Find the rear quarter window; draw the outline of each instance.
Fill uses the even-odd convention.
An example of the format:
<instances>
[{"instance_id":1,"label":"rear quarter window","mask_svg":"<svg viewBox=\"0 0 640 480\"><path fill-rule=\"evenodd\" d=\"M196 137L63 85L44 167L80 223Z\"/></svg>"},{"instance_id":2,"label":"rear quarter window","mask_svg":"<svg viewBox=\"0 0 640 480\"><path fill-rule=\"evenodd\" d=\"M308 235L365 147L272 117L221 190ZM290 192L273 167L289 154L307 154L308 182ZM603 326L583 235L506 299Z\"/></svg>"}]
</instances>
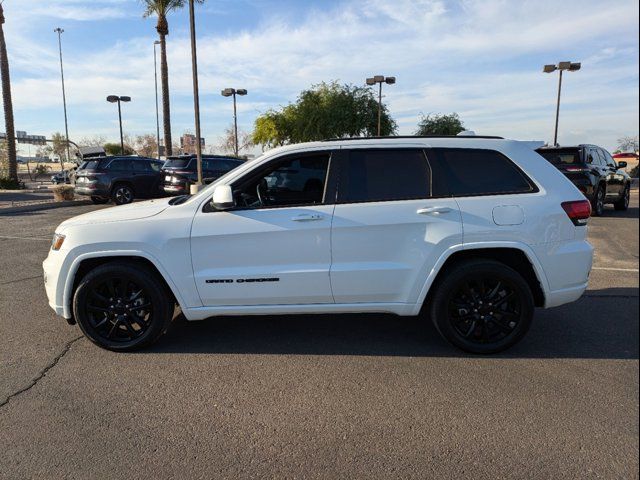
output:
<instances>
[{"instance_id":1,"label":"rear quarter window","mask_svg":"<svg viewBox=\"0 0 640 480\"><path fill-rule=\"evenodd\" d=\"M436 148L428 151L427 155L432 168L434 195L439 196L447 194L453 196L469 196L524 193L529 193L537 191L536 187L516 165L508 158L498 151L481 149L451 148Z\"/></svg>"}]
</instances>

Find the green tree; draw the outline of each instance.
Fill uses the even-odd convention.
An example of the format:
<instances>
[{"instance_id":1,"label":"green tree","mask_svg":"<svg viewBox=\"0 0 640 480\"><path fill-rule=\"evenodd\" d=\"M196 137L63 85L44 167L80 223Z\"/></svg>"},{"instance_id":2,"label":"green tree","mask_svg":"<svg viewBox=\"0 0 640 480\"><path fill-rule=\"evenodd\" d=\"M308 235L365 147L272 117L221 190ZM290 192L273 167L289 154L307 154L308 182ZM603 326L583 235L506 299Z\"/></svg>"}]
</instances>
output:
<instances>
[{"instance_id":1,"label":"green tree","mask_svg":"<svg viewBox=\"0 0 640 480\"><path fill-rule=\"evenodd\" d=\"M377 122L378 102L371 89L347 84L341 86L336 82L327 83L323 82L302 92L295 103L286 106L279 110L269 110L255 120L252 142L268 148L280 145L333 138L339 138L377 135ZM396 123L391 117L385 104L382 104L381 134L385 136L394 134L397 129Z\"/></svg>"},{"instance_id":2,"label":"green tree","mask_svg":"<svg viewBox=\"0 0 640 480\"><path fill-rule=\"evenodd\" d=\"M103 147L107 155L121 155L121 143L104 143ZM125 143L124 148L124 155L132 155L135 153L132 147Z\"/></svg>"},{"instance_id":3,"label":"green tree","mask_svg":"<svg viewBox=\"0 0 640 480\"><path fill-rule=\"evenodd\" d=\"M183 8L185 4L185 0L141 0L145 9L143 16L148 17L154 15L158 17L156 29L159 36L160 46L160 63L162 94L163 127L164 139L164 144L166 147L165 155L172 155L172 144L170 114L170 103L168 73L168 67L166 49L166 37L169 33L167 15L173 10ZM194 0L198 3L203 3L205 0Z\"/></svg>"},{"instance_id":4,"label":"green tree","mask_svg":"<svg viewBox=\"0 0 640 480\"><path fill-rule=\"evenodd\" d=\"M12 103L9 65L3 27L5 20L2 3L0 0L0 72L5 121L7 164L7 169L6 176L11 182L18 183L16 142L15 137L14 119Z\"/></svg>"},{"instance_id":5,"label":"green tree","mask_svg":"<svg viewBox=\"0 0 640 480\"><path fill-rule=\"evenodd\" d=\"M64 170L64 160L66 153L67 144L66 143L66 137L62 134L60 132L52 133L51 140L51 152L53 155L58 157L61 166L61 170Z\"/></svg>"},{"instance_id":6,"label":"green tree","mask_svg":"<svg viewBox=\"0 0 640 480\"><path fill-rule=\"evenodd\" d=\"M426 116L423 115L418 125L415 135L419 136L424 135L456 135L465 130L465 128L458 114L454 112L448 115L444 114L429 114Z\"/></svg>"}]
</instances>

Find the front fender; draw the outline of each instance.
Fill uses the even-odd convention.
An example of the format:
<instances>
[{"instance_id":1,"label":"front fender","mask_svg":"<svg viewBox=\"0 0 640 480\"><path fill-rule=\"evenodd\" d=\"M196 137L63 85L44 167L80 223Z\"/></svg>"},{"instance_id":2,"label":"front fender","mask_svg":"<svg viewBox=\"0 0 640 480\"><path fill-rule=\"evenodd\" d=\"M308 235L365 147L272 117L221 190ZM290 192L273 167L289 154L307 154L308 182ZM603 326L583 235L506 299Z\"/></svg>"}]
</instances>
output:
<instances>
[{"instance_id":1,"label":"front fender","mask_svg":"<svg viewBox=\"0 0 640 480\"><path fill-rule=\"evenodd\" d=\"M71 305L75 276L81 263L88 259L114 257L136 257L143 258L149 261L154 265L169 287L181 308L185 308L188 305L173 279L157 257L146 251L134 249L124 249L122 250L94 251L80 254L74 257L69 266L66 274L62 300L63 310L63 317L68 319L72 317L72 309Z\"/></svg>"}]
</instances>

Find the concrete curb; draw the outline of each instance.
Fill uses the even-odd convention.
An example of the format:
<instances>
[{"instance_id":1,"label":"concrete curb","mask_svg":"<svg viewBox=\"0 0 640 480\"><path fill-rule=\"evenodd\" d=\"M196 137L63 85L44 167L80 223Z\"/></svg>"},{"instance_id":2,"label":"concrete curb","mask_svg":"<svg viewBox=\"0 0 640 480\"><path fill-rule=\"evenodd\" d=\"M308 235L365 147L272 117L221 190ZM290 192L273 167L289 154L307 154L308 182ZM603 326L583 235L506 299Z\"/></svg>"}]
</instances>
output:
<instances>
[{"instance_id":1,"label":"concrete curb","mask_svg":"<svg viewBox=\"0 0 640 480\"><path fill-rule=\"evenodd\" d=\"M52 202L14 207L0 208L0 216L13 214L16 213L20 213L59 208L66 207L90 205L94 202L90 200L82 200L78 201L74 200L72 201L56 202Z\"/></svg>"}]
</instances>

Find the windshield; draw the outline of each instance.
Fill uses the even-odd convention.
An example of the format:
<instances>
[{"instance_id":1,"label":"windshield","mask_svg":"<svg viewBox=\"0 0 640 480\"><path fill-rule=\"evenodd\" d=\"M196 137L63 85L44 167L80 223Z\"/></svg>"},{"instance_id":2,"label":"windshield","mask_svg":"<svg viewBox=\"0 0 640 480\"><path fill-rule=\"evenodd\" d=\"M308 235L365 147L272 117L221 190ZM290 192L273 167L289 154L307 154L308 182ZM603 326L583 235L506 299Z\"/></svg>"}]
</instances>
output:
<instances>
[{"instance_id":1,"label":"windshield","mask_svg":"<svg viewBox=\"0 0 640 480\"><path fill-rule=\"evenodd\" d=\"M582 163L581 158L580 160L579 150L575 149L554 149L550 150L537 150L538 153L551 163L555 165L565 165L578 164Z\"/></svg>"},{"instance_id":2,"label":"windshield","mask_svg":"<svg viewBox=\"0 0 640 480\"><path fill-rule=\"evenodd\" d=\"M191 158L179 159L173 159L169 158L164 164L163 168L173 168L180 169L187 168L191 160Z\"/></svg>"}]
</instances>

